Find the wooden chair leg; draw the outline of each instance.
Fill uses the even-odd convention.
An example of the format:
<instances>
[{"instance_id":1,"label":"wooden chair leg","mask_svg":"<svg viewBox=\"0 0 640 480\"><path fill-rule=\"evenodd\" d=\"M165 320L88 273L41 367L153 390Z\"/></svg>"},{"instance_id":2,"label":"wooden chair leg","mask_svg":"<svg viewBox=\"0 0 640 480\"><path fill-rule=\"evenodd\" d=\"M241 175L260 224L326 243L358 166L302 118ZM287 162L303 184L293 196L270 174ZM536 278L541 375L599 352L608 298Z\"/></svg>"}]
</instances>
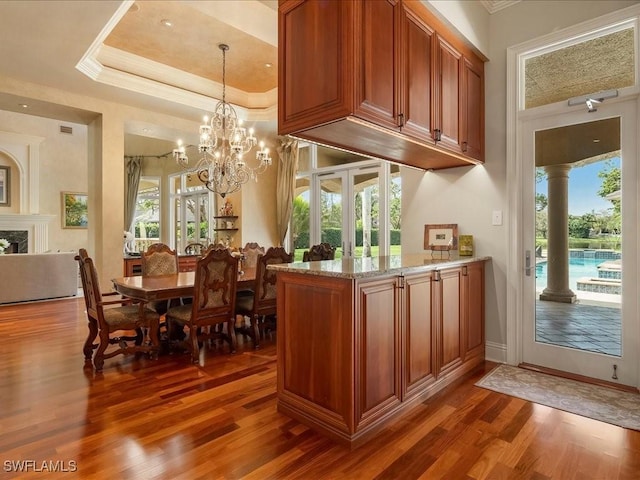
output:
<instances>
[{"instance_id":1,"label":"wooden chair leg","mask_svg":"<svg viewBox=\"0 0 640 480\"><path fill-rule=\"evenodd\" d=\"M227 334L228 334L231 351L231 353L236 353L236 343L235 322L235 318L231 318L227 323Z\"/></svg>"},{"instance_id":2,"label":"wooden chair leg","mask_svg":"<svg viewBox=\"0 0 640 480\"><path fill-rule=\"evenodd\" d=\"M190 325L189 328L190 341L192 357L192 363L199 363L199 356L198 333L198 328L194 325Z\"/></svg>"},{"instance_id":3,"label":"wooden chair leg","mask_svg":"<svg viewBox=\"0 0 640 480\"><path fill-rule=\"evenodd\" d=\"M89 332L86 340L83 347L83 351L85 359L85 361L91 361L93 356L94 345L93 343L98 334L98 327L96 319L90 319L88 322L88 326Z\"/></svg>"},{"instance_id":4,"label":"wooden chair leg","mask_svg":"<svg viewBox=\"0 0 640 480\"><path fill-rule=\"evenodd\" d=\"M100 344L95 354L94 359L94 365L97 372L101 372L103 370L104 360L104 353L109 344L109 332L105 330L100 330L99 334L100 340Z\"/></svg>"},{"instance_id":5,"label":"wooden chair leg","mask_svg":"<svg viewBox=\"0 0 640 480\"><path fill-rule=\"evenodd\" d=\"M160 349L159 332L160 327L158 322L152 321L150 322L149 335L152 349L150 357L156 359Z\"/></svg>"},{"instance_id":6,"label":"wooden chair leg","mask_svg":"<svg viewBox=\"0 0 640 480\"><path fill-rule=\"evenodd\" d=\"M251 325L252 335L251 335L254 342L254 348L257 348L256 349L260 347L260 332L259 323L260 319L259 315L252 315L251 320Z\"/></svg>"}]
</instances>

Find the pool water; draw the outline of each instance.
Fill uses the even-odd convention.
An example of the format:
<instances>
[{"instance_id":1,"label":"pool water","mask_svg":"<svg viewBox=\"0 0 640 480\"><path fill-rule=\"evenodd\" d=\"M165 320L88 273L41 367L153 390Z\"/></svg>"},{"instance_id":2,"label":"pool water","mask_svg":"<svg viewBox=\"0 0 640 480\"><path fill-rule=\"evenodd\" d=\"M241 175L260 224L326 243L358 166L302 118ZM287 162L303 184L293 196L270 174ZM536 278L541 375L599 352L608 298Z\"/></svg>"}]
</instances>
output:
<instances>
[{"instance_id":1,"label":"pool water","mask_svg":"<svg viewBox=\"0 0 640 480\"><path fill-rule=\"evenodd\" d=\"M606 260L591 258L569 258L569 287L575 292L577 289L577 280L584 277L597 278L598 274L597 266L604 262ZM547 261L536 264L536 289L539 290L546 288L547 284Z\"/></svg>"}]
</instances>

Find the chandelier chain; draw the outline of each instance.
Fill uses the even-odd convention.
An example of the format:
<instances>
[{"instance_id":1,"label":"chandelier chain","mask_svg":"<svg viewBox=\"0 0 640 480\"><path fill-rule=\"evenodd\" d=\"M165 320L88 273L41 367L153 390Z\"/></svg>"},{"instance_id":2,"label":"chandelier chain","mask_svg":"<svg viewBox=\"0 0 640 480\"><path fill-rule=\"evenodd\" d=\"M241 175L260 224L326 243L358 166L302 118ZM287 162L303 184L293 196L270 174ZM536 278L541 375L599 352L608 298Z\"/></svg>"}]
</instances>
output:
<instances>
[{"instance_id":1,"label":"chandelier chain","mask_svg":"<svg viewBox=\"0 0 640 480\"><path fill-rule=\"evenodd\" d=\"M198 150L202 156L195 166L187 171L195 172L206 188L224 198L228 194L238 191L249 179L257 180L257 176L265 171L272 162L268 148L264 147L264 142L260 142L260 147L256 154L257 165L253 167L249 165L244 157L258 143L251 127L248 131L242 125L242 121L238 116L233 106L226 102L226 53L229 48L227 44L218 44L219 48L222 52L222 100L217 103L210 118L205 115L204 122L200 127ZM176 162L184 168L188 168L188 160L185 147L178 141L178 146L173 152Z\"/></svg>"}]
</instances>

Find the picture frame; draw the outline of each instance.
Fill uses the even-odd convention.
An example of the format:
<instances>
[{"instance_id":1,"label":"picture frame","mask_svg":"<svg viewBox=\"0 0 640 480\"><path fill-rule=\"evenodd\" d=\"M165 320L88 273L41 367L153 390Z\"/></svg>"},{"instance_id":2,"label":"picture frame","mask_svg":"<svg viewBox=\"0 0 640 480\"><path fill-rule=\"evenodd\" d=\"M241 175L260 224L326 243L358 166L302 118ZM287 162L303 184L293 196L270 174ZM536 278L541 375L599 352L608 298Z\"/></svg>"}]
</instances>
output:
<instances>
[{"instance_id":1,"label":"picture frame","mask_svg":"<svg viewBox=\"0 0 640 480\"><path fill-rule=\"evenodd\" d=\"M11 206L11 170L9 166L0 166L0 206Z\"/></svg>"},{"instance_id":2,"label":"picture frame","mask_svg":"<svg viewBox=\"0 0 640 480\"><path fill-rule=\"evenodd\" d=\"M70 192L61 192L62 229L88 229L88 193Z\"/></svg>"},{"instance_id":3,"label":"picture frame","mask_svg":"<svg viewBox=\"0 0 640 480\"><path fill-rule=\"evenodd\" d=\"M458 250L458 229L457 224L426 224L424 232L424 249L433 251Z\"/></svg>"}]
</instances>

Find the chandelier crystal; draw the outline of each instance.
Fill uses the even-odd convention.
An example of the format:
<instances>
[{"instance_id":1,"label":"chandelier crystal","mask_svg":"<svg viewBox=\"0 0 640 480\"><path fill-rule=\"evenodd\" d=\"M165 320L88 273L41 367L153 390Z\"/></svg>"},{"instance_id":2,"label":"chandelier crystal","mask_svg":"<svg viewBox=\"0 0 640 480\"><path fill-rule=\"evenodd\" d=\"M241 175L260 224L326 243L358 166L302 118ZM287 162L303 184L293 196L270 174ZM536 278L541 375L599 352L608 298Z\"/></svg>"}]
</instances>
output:
<instances>
[{"instance_id":1,"label":"chandelier crystal","mask_svg":"<svg viewBox=\"0 0 640 480\"><path fill-rule=\"evenodd\" d=\"M253 166L245 160L245 156L258 144L252 128L246 130L232 105L226 102L226 53L229 49L228 45L219 43L218 48L222 51L223 60L222 81L222 100L217 103L211 116L205 116L203 123L199 129L199 138L198 151L202 156L193 168L188 168L188 158L185 147L179 140L177 148L173 150L174 159L182 167L196 173L198 177L208 189L224 198L228 194L238 191L242 185L252 179L257 181L257 176L265 171L272 162L268 148L264 147L264 142L259 142L259 149L256 153L256 162L251 162Z\"/></svg>"}]
</instances>

